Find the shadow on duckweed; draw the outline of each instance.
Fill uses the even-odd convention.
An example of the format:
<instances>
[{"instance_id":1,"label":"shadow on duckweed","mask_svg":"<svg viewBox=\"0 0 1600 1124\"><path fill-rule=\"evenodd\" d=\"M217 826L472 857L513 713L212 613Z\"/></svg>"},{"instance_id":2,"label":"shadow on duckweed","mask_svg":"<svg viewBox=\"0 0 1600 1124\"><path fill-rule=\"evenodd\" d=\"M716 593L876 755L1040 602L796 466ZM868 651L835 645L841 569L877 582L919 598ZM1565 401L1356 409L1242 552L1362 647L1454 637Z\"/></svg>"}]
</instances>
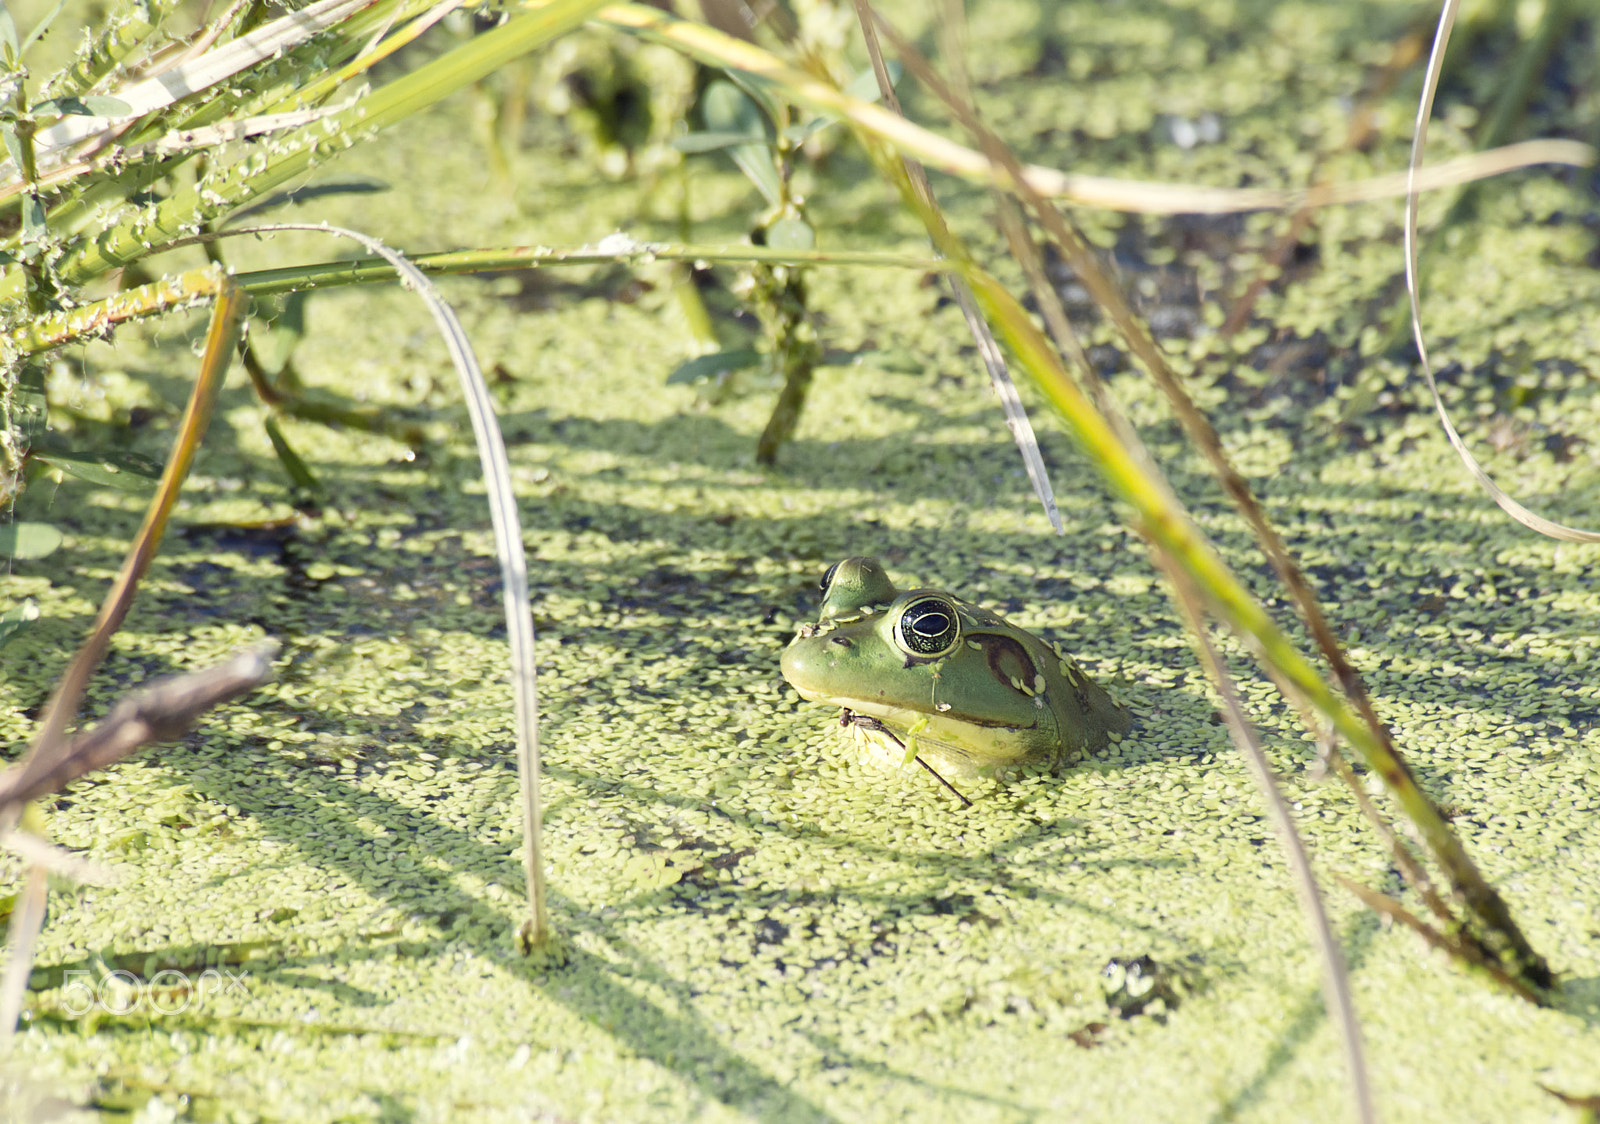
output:
<instances>
[{"instance_id":1,"label":"shadow on duckweed","mask_svg":"<svg viewBox=\"0 0 1600 1124\"><path fill-rule=\"evenodd\" d=\"M146 592L138 624L153 633L184 634L196 619L255 623L270 633L288 634L291 655L283 674L294 681L296 641L382 633L387 619L408 632L445 595L467 594L477 632L489 639L504 634L492 561L467 552L459 537L434 541L425 557L404 547L411 536L448 523L424 509L394 546L318 544L287 530L190 529L184 535L196 549L163 559L163 574L185 582L193 596ZM861 548L861 531L869 528L878 540L868 545L889 557L912 555L921 542L913 530L889 533L854 519L817 532L814 518L769 516L734 527L721 517L562 497L526 505L537 622L544 638L565 642L577 626L543 617L540 606L549 595L582 595L597 582L616 579L588 564L541 555L541 537L553 532L608 543L659 543L663 560L676 553L667 543L691 538L703 553L726 547L730 569L688 568L657 561L609 592L603 606L624 613L648 611L669 620L745 606L750 621L770 621L775 607L806 620L814 610L813 575L796 573L782 590L739 571L739 559L807 559L818 563ZM1341 543L1341 555L1378 559L1382 578L1374 580L1374 567L1312 560L1305 568L1334 608L1365 603L1362 645L1375 653L1368 665L1405 659L1416 628L1434 625L1468 648L1451 653L1461 680L1492 685L1498 669L1535 668L1535 681L1553 689L1582 686L1573 666L1558 659L1509 654L1490 640L1494 618L1457 623L1451 614L1465 607L1476 615L1493 606L1440 594L1441 589L1475 567L1478 581L1510 593L1531 588L1546 596L1578 591L1582 574L1561 575L1523 561L1474 566L1471 543L1490 537L1471 504L1462 504L1447 553L1463 567L1445 578L1429 575L1430 557L1393 550L1415 520L1366 516ZM1095 604L1127 563L1123 551L1083 550L1076 558L1051 540L947 528L940 532L940 559L1028 558L1040 569L1070 563L1074 577L1019 578L989 571L1021 594L997 600L1010 613L1025 604ZM1093 636L1109 628L1125 647L1180 634L1163 597L1146 598L1138 621L1125 612L1077 630L1090 635L1064 645L1092 667L1100 655ZM583 643L635 655L663 643L660 632L597 625L578 628ZM218 549L275 562L284 574L277 590L214 557ZM1423 699L1437 687L1427 670L1393 674L1382 690ZM305 569L314 560L356 567L374 576L367 588L347 578L310 578ZM763 643L743 650L751 660L776 659L768 644L787 640L787 626L762 623L755 634ZM115 659L108 669L119 680L174 670L148 656L135 665ZM1422 505L1426 492L1347 487L1352 502L1413 498ZM420 594L405 602L384 596L388 583L409 578ZM90 584L98 584L92 551L81 551L74 572ZM1592 625L1569 612L1553 633L1575 635ZM1563 719L1583 725L1600 717L1573 701ZM92 591L69 572L54 578L61 587ZM1194 673L1187 649L1178 656L1178 675ZM1301 528L1289 527L1288 536L1318 546ZM330 581L340 589L337 602L321 595ZM560 713L561 699L550 699L552 715ZM1440 514L1434 506L1431 525L1437 533ZM1074 538L1081 543L1092 533L1085 527ZM1409 588L1400 576L1425 584ZM1268 581L1257 567L1257 585Z\"/></svg>"},{"instance_id":2,"label":"shadow on duckweed","mask_svg":"<svg viewBox=\"0 0 1600 1124\"><path fill-rule=\"evenodd\" d=\"M762 642L717 649L756 677L773 678L787 628L773 623L775 605L803 620L814 611L814 579L827 562L862 550L976 575L986 557L1074 575L1034 578L988 570L1007 592L1002 608L1110 600L1116 609L1101 624L1127 646L1178 636L1179 630L1159 591L1134 614L1108 583L1129 566L1125 538L1113 552L1092 546L1113 510L1100 496L1066 512L1075 532L1066 542L952 526L939 529L934 559L925 528L890 529L857 509L836 520L715 508L771 485L758 478L718 479L748 455L748 438L719 420L686 415L651 424L548 416L536 410L505 419L514 442L625 454L666 468L692 450L709 473L694 483L713 498L698 513L555 494L524 503L537 615L547 598L609 587L601 611L659 617L646 627L539 619L542 642L572 643L639 664L647 652L692 653L693 637L661 636L658 621L736 620ZM627 968L581 949L568 967L547 977L506 957L501 937L518 912L462 893L449 876L462 869L497 885L520 886L523 872L507 851L383 794L364 790L330 796L325 779L258 750L264 768L256 785L172 751L152 755L302 849L306 857L439 930L438 940L401 941L357 934L333 951L288 959L270 971L275 980L359 1008L382 1003L372 994L317 974L363 962L376 943L418 959L457 939L533 983L542 993L715 1100L799 1120L832 1120L827 1112L727 1045L695 1010L695 990L626 943L621 924L670 906L688 913L774 915L793 895L738 884L739 838L678 838L671 849L704 851L707 876L619 898L603 915L555 895L562 923L626 953ZM439 479L475 479L475 461L442 456L412 487L395 485L391 468L324 473L331 490L371 494L416 512L395 546L286 533L192 528L162 574L187 584L191 595L147 590L136 624L148 633L186 636L196 621L248 621L292 638L282 683L301 687L321 672L295 662L323 640L388 633L409 636L448 596L467 595L460 624L489 640L503 635L493 563L447 535L422 555L403 548L410 538L447 528L476 533L483 521ZM1543 690L1580 685L1580 671L1554 657L1510 656L1492 640L1498 618L1452 620L1462 603L1435 573L1444 561L1505 590L1580 593L1585 579L1527 562L1475 561L1497 539L1474 496L1445 507L1424 487L1336 484L1319 492L1333 519L1310 513L1284 530L1295 547L1339 557L1306 566L1328 604L1359 623L1376 664L1407 658L1418 626L1436 625L1458 645L1449 658L1462 667L1437 707L1497 683L1500 669L1528 669ZM923 868L938 863L948 886L985 880L1003 895L1027 896L1173 944L1182 935L1053 889L1006 862L1042 842L1075 838L1082 824L1066 817L1024 824L984 856L902 850L839 833L744 815L724 804L718 814L740 830ZM959 442L928 446L942 416L911 400L879 399L919 419L918 433L881 441L799 442L786 452L790 483L818 489L840 484L895 500L948 500L985 483L917 471L924 458L978 462L999 447ZM866 909L861 962L895 954L896 922L957 907L960 894L897 893L866 883L815 899L819 909L847 900ZM417 714L335 715L264 699L259 710L297 713L315 729L360 738L370 761L404 760ZM706 800L572 768L554 751L546 764L552 779L572 786L573 812L595 794L700 810ZM1290 1018L1285 1036L1222 1112L1247 1110L1299 1052L1322 1019L1321 999L1308 995ZM396 834L440 838L451 869L384 870L362 861L372 842L363 817ZM660 543L655 561L605 574L596 563L542 555L541 535L581 536L599 545ZM1136 686L1135 708L1149 716L1180 711L1192 722L1211 709L1204 695L1170 682ZM1230 557L1244 557L1249 544L1220 500L1195 504L1196 514ZM90 597L113 553L85 549L54 580ZM146 653L116 655L105 670L120 682L176 670L174 658ZM582 700L546 695L545 733L553 744L590 709ZM1188 860L1076 854L1086 872L1132 866L1180 869ZM1438 674L1424 669L1389 676L1380 694L1422 699ZM919 1085L925 1080L848 1054L821 1034L823 1056ZM1344 933L1353 967L1369 949L1376 920L1360 914ZM1573 1012L1592 1023L1599 993L1593 978L1568 982ZM1186 751L1137 741L1110 768L1127 768ZM1192 674L1188 645L1152 650L1148 668ZM807 563L779 586L743 567L755 559ZM1498 701L1511 725L1527 685L1472 697L1478 712ZM219 552L275 564L280 575L269 580L215 560ZM626 986L633 978L663 989L689 1014L679 1014ZM692 666L650 688L628 687L664 701L695 673ZM679 564L673 543L687 541L726 564ZM1075 655L1096 660L1095 626L1079 623ZM366 576L310 577L312 561L352 566ZM1449 780L1450 766L1430 759L1417 769L1434 786ZM1592 632L1596 623L1569 609L1558 633ZM402 580L420 592L414 601L391 597L381 583ZM1057 469L1082 463L1047 439L1047 454ZM1181 492L1207 492L1210 484L1180 472L1173 476ZM1413 516L1351 513L1380 501ZM642 820L603 829L626 836L653 827ZM957 1090L957 1094L1029 1115L1025 1107ZM1573 705L1562 718L1592 725L1597 715ZM557 802L548 821L560 828L567 813ZM1472 607L1516 607L1503 596ZM1266 590L1271 579L1257 567L1252 584ZM304 835L306 817L314 817L321 838ZM1430 549L1413 547L1421 521ZM514 779L502 777L509 809Z\"/></svg>"},{"instance_id":3,"label":"shadow on duckweed","mask_svg":"<svg viewBox=\"0 0 1600 1124\"><path fill-rule=\"evenodd\" d=\"M367 963L378 949L417 959L441 952L446 944L461 940L487 959L530 982L547 1000L565 1005L634 1052L671 1071L709 1097L737 1107L774 1113L784 1119L823 1122L835 1119L720 1042L702 1018L675 1015L623 985L621 979L640 978L675 994L686 1010L694 1007L690 985L636 958L631 968L619 971L616 964L578 949L567 966L549 974L529 966L511 951L509 937L518 913L514 898L502 909L462 893L450 877L465 868L491 882L521 886L521 865L463 831L433 820L420 830L417 813L370 791L359 793L359 812L323 789L301 792L307 782L284 769L261 774L262 785L253 789L227 783L233 777L190 773L193 784L213 799L231 803L266 826L268 833L297 846L311 863L335 870L375 897L440 930L436 939L390 941L383 932L354 935L334 949L312 956L287 955L274 965L249 965L263 980L316 991L352 1006L378 1008L389 1000L325 976L325 972ZM439 853L472 856L463 866L435 872L418 865L404 872L360 862L370 837L363 818L402 835L449 836ZM571 932L590 932L615 949L624 945L610 925L554 892L551 907ZM375 1026L342 1028L348 1034L418 1034ZM325 1028L282 1025L290 1033L327 1033ZM134 954L140 961L172 951L156 948ZM314 816L317 833L306 834L307 812ZM456 1036L467 1029L459 1026L443 1033ZM291 934L283 943L291 949L297 941Z\"/></svg>"},{"instance_id":4,"label":"shadow on duckweed","mask_svg":"<svg viewBox=\"0 0 1600 1124\"><path fill-rule=\"evenodd\" d=\"M269 981L322 994L358 1009L381 1007L386 999L325 974L365 963L378 949L420 959L457 940L534 985L546 999L567 1006L636 1054L653 1061L722 1103L787 1119L826 1121L834 1118L751 1061L724 1045L703 1017L672 1013L625 984L636 979L671 994L683 1010L694 1010L697 990L639 952L620 933L644 905L672 903L697 912L728 914L795 904L786 891L741 892L735 884L718 882L713 892L696 896L677 889L653 891L614 903L601 916L553 893L552 906L572 933L589 933L626 958L626 965L578 950L565 968L542 972L510 954L506 935L514 921L515 905L499 908L462 893L451 878L462 869L503 885L520 885L520 868L503 850L373 791L352 792L353 804L315 783L321 778L281 767L256 774L259 783L242 788L235 775L191 772L192 783L212 799L232 804L302 851L307 862L333 870L404 913L439 930L438 938L391 941L383 931L356 934L333 949L311 956L288 954L270 967L251 960L251 971ZM901 851L723 812L721 818L744 827L923 866L939 860L952 880L989 871L1005 889L1102 916L1108 912L992 869L1006 854L1058 833L1062 823L1032 824L989 854L964 864L943 853ZM417 866L403 872L364 863L370 833L363 820L400 835L421 834L438 854L471 857L444 871ZM820 907L847 897L869 906L891 929L898 918L965 908L964 900L843 890L816 901ZM697 799L668 797L640 787L556 769L552 776L668 806L698 806ZM387 1034L385 1027L297 1028L290 1024L281 1029L311 1033ZM915 1085L926 1084L922 1078L877 1064L873 1071ZM895 953L893 939L863 950L863 960ZM171 951L155 947L122 959L159 959ZM1089 869L1132 861L1079 859ZM1133 917L1118 917L1124 927L1147 928ZM514 781L508 774L504 779L508 807ZM953 1090L957 1095L990 1100L977 1093ZM305 833L312 814L317 831ZM404 1036L431 1032L397 1031Z\"/></svg>"},{"instance_id":5,"label":"shadow on duckweed","mask_svg":"<svg viewBox=\"0 0 1600 1124\"><path fill-rule=\"evenodd\" d=\"M1220 1097L1221 1102L1209 1119L1209 1124L1224 1124L1235 1119L1265 1097L1271 1085L1292 1063L1297 1055L1305 1050L1315 1032L1329 1021L1321 989L1311 989L1304 993L1292 1010L1286 1012L1271 1049L1262 1059L1254 1075L1231 1094ZM1347 972L1353 977L1359 973L1367 961L1382 924L1374 913L1364 912L1353 915L1341 928L1338 940L1344 952ZM1400 888L1397 883L1386 888L1386 892L1395 893Z\"/></svg>"}]
</instances>

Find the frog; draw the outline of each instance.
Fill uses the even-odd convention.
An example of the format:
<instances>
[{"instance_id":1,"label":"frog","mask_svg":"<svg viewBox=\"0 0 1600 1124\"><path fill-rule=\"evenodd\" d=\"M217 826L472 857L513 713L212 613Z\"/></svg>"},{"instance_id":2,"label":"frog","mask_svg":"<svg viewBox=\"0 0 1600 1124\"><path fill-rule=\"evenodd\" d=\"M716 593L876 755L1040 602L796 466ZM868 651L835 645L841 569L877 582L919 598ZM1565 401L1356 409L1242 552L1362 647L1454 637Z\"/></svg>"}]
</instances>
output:
<instances>
[{"instance_id":1,"label":"frog","mask_svg":"<svg viewBox=\"0 0 1600 1124\"><path fill-rule=\"evenodd\" d=\"M840 722L866 756L888 766L919 763L966 802L949 778L1004 775L1038 763L1059 771L1121 740L1133 725L1133 715L1058 648L975 603L934 587L899 590L876 558L855 555L830 565L819 584L822 599L816 623L802 623L780 659L781 675L805 700L842 708Z\"/></svg>"}]
</instances>

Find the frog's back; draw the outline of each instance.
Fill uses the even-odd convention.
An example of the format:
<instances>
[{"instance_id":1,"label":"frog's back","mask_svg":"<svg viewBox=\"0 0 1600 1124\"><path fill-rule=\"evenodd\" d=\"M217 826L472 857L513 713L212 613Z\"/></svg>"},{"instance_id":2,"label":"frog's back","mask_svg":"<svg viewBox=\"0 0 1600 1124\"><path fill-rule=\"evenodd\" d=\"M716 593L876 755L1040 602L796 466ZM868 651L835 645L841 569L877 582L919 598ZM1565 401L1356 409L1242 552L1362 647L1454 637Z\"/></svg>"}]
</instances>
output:
<instances>
[{"instance_id":1,"label":"frog's back","mask_svg":"<svg viewBox=\"0 0 1600 1124\"><path fill-rule=\"evenodd\" d=\"M1025 763L1048 762L1060 768L1102 751L1131 728L1134 716L1082 670L1072 657L1030 632L1010 624L996 614L964 599L953 598L961 609L967 636L982 648L997 679L1034 698L1040 708L1052 717L1049 736L1037 739Z\"/></svg>"},{"instance_id":2,"label":"frog's back","mask_svg":"<svg viewBox=\"0 0 1600 1124\"><path fill-rule=\"evenodd\" d=\"M1069 763L1086 754L1099 753L1129 730L1133 723L1132 713L1115 700L1109 692L1089 677L1073 659L1058 648L1028 634L1037 655L1045 667L1046 689L1050 696L1051 708L1060 722L1065 760Z\"/></svg>"}]
</instances>

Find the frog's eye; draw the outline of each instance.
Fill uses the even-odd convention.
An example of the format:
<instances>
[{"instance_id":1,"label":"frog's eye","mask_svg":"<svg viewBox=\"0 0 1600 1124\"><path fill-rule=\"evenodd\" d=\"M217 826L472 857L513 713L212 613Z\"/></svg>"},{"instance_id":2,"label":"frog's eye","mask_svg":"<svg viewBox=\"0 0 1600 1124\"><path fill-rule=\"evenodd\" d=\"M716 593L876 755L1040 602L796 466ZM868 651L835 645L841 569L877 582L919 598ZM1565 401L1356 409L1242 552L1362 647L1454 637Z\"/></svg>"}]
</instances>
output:
<instances>
[{"instance_id":1,"label":"frog's eye","mask_svg":"<svg viewBox=\"0 0 1600 1124\"><path fill-rule=\"evenodd\" d=\"M960 640L960 629L956 608L942 597L926 596L910 602L901 613L894 626L894 638L903 650L915 657L938 657L951 650Z\"/></svg>"},{"instance_id":2,"label":"frog's eye","mask_svg":"<svg viewBox=\"0 0 1600 1124\"><path fill-rule=\"evenodd\" d=\"M819 585L819 591L825 597L827 594L835 576L843 562L835 562L826 571L823 576Z\"/></svg>"}]
</instances>

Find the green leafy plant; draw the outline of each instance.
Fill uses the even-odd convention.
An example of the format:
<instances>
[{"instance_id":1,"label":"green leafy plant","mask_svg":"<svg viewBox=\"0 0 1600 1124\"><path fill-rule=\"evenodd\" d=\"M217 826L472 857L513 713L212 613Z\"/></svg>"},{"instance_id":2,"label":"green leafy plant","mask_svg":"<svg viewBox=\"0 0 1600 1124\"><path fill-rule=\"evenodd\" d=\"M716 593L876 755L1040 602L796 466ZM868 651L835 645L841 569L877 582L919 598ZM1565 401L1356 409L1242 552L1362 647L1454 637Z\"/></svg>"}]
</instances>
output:
<instances>
[{"instance_id":1,"label":"green leafy plant","mask_svg":"<svg viewBox=\"0 0 1600 1124\"><path fill-rule=\"evenodd\" d=\"M807 252L816 248L817 236L793 183L794 162L804 156L806 144L836 121L815 113L802 120L768 88L731 72L707 84L698 103L703 128L673 140L673 146L685 154L725 153L758 191L766 207L752 219L751 243L781 252ZM797 427L816 368L826 363L849 363L858 355L823 349L809 308L804 266L754 262L740 270L730 290L757 316L763 332L758 347L730 346L684 361L667 378L668 385L708 382L721 392L738 373L766 367L779 387L778 400L757 445L757 462L769 466ZM846 87L851 96L877 101L873 75L867 71Z\"/></svg>"}]
</instances>

